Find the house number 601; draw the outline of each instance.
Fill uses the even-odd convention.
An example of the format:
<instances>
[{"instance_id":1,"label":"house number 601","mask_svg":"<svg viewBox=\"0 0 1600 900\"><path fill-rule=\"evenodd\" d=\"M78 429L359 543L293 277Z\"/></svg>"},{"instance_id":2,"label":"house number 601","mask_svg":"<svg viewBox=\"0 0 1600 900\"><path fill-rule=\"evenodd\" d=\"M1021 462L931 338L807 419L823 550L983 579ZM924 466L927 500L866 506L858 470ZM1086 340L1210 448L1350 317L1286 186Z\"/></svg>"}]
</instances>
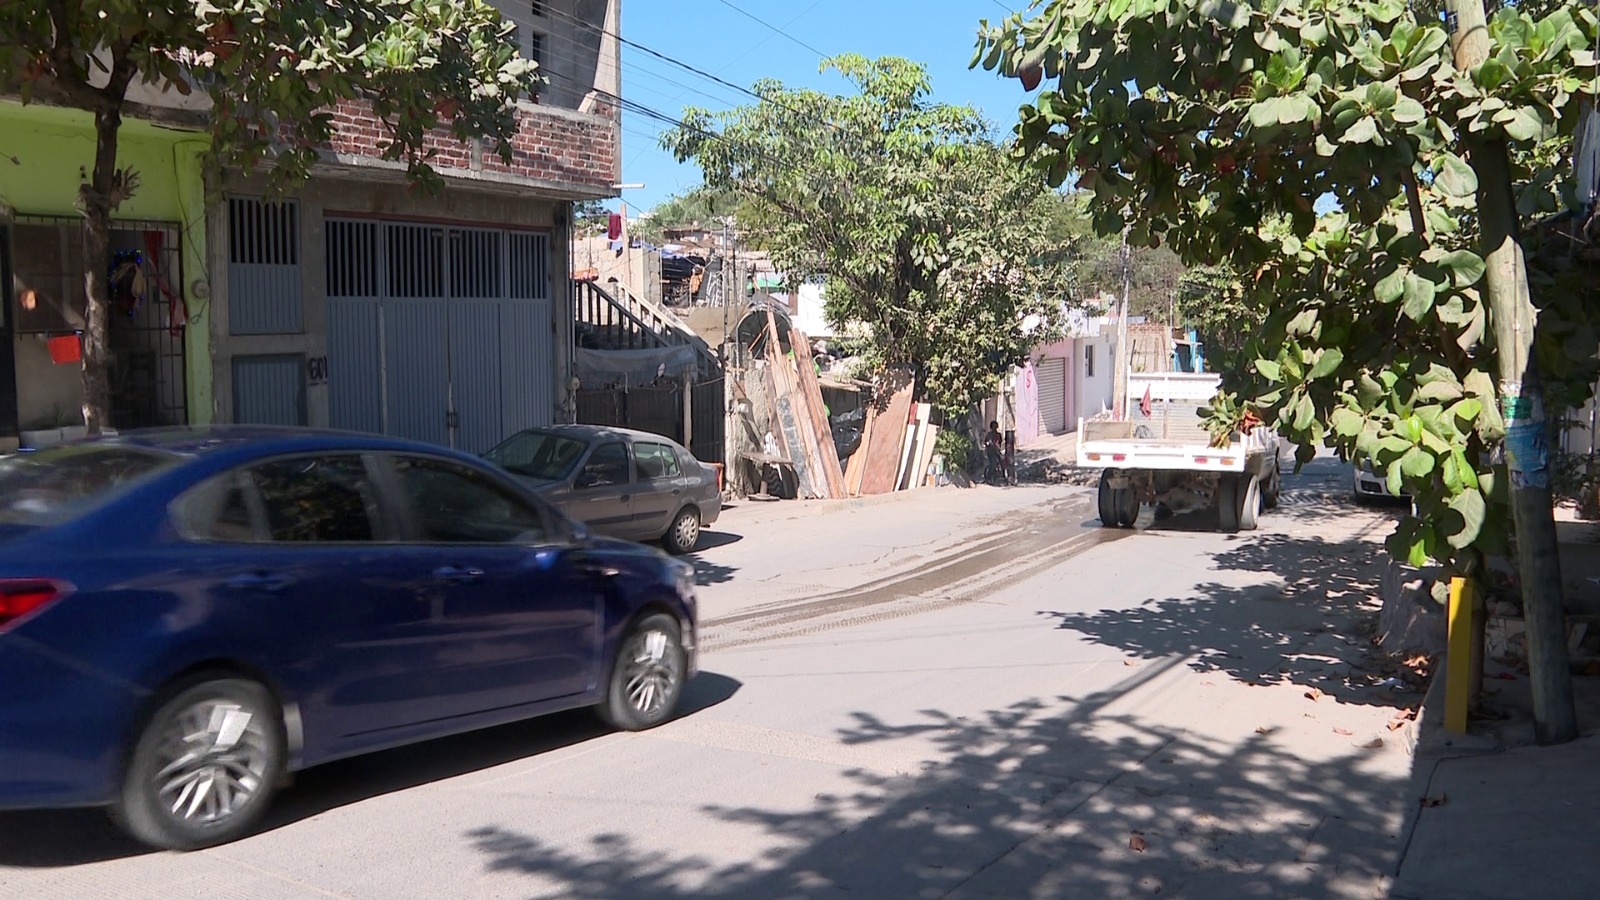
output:
<instances>
[{"instance_id":1,"label":"house number 601","mask_svg":"<svg viewBox=\"0 0 1600 900\"><path fill-rule=\"evenodd\" d=\"M327 357L310 357L307 362L307 370L308 382L313 385L326 383L328 376L328 362Z\"/></svg>"}]
</instances>

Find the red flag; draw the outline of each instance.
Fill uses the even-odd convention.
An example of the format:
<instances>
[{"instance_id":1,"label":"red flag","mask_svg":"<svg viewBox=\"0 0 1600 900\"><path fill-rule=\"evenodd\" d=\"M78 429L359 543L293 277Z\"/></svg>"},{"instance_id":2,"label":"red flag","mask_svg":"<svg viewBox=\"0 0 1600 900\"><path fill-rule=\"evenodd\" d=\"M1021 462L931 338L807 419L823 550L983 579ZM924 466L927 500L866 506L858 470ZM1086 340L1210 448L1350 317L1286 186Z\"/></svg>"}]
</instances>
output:
<instances>
[{"instance_id":1,"label":"red flag","mask_svg":"<svg viewBox=\"0 0 1600 900\"><path fill-rule=\"evenodd\" d=\"M1151 388L1148 384L1146 390L1140 404L1140 413L1146 418L1150 418L1152 411L1152 399Z\"/></svg>"}]
</instances>

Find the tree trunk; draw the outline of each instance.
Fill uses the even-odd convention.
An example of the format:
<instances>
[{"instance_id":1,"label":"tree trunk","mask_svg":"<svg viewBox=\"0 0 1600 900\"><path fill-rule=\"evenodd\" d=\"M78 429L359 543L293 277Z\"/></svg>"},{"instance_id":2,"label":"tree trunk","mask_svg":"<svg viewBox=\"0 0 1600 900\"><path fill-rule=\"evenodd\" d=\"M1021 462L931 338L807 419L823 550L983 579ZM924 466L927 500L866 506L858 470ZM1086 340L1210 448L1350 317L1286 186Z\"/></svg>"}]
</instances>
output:
<instances>
[{"instance_id":1,"label":"tree trunk","mask_svg":"<svg viewBox=\"0 0 1600 900\"><path fill-rule=\"evenodd\" d=\"M1523 599L1536 737L1541 744L1561 743L1578 737L1564 623L1564 595L1555 527L1548 455L1548 425L1543 408L1539 371L1533 348L1538 318L1529 293L1524 255L1518 236L1518 222L1507 147L1503 139L1467 139L1468 158L1479 180L1478 211L1486 269L1486 298L1495 337L1499 398L1506 424L1507 469ZM1484 62L1489 48L1482 0L1450 0L1457 24L1451 34L1456 67L1464 71Z\"/></svg>"},{"instance_id":2,"label":"tree trunk","mask_svg":"<svg viewBox=\"0 0 1600 900\"><path fill-rule=\"evenodd\" d=\"M84 396L82 410L87 433L96 436L109 426L110 401L108 332L110 241L110 217L119 199L116 170L121 110L114 108L103 108L95 113L96 140L96 158L90 182L80 189L80 201L84 219L82 229L84 280L86 296L86 329L83 342L82 381Z\"/></svg>"}]
</instances>

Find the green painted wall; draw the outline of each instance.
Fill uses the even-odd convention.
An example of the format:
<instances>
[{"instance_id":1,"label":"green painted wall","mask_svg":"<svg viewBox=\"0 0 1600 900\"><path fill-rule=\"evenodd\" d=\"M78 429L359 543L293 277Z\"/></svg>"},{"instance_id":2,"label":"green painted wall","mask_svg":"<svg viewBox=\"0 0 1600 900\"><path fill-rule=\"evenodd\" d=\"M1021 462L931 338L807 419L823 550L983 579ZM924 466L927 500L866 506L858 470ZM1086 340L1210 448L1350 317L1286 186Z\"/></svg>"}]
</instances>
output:
<instances>
[{"instance_id":1,"label":"green painted wall","mask_svg":"<svg viewBox=\"0 0 1600 900\"><path fill-rule=\"evenodd\" d=\"M140 188L115 212L118 218L176 222L181 225L185 284L181 287L191 320L185 331L186 384L188 413L191 423L204 424L212 421L212 376L208 301L195 298L193 287L197 281L208 283L203 169L199 158L208 144L205 134L160 128L141 121L125 120L120 131L118 166L134 168L140 178ZM92 116L85 112L0 100L0 203L14 215L77 216L75 201L82 174L92 167L95 149ZM34 376L64 383L52 385L23 383L23 362L19 359L19 396L33 388L44 391L65 389L78 370L62 365L63 372Z\"/></svg>"}]
</instances>

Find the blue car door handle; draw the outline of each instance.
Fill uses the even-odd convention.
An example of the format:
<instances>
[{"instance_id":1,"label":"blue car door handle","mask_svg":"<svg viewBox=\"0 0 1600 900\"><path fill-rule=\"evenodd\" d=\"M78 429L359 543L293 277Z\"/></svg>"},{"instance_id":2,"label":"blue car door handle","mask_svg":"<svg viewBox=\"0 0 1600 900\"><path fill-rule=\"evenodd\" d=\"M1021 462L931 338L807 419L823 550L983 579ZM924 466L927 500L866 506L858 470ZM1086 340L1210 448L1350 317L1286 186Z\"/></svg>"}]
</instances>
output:
<instances>
[{"instance_id":1,"label":"blue car door handle","mask_svg":"<svg viewBox=\"0 0 1600 900\"><path fill-rule=\"evenodd\" d=\"M251 572L237 575L229 579L225 583L228 588L239 590L254 590L277 591L284 589L292 582L288 577L266 572Z\"/></svg>"},{"instance_id":2,"label":"blue car door handle","mask_svg":"<svg viewBox=\"0 0 1600 900\"><path fill-rule=\"evenodd\" d=\"M480 582L485 574L481 569L471 567L451 566L444 566L434 570L433 574L436 579L452 583L463 584L472 584Z\"/></svg>"}]
</instances>

